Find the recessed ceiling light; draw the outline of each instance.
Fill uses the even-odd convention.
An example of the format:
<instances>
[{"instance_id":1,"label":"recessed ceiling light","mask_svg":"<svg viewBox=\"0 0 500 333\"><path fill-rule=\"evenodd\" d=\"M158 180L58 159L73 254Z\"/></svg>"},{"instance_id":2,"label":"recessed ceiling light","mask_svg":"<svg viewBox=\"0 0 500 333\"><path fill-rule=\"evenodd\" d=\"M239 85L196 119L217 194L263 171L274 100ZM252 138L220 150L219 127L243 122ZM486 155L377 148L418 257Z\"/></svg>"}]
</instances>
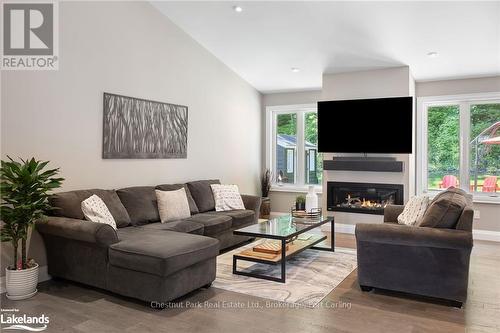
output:
<instances>
[{"instance_id":1,"label":"recessed ceiling light","mask_svg":"<svg viewBox=\"0 0 500 333\"><path fill-rule=\"evenodd\" d=\"M433 52L429 52L428 51L427 56L431 58L436 58L438 56L438 52L432 51Z\"/></svg>"},{"instance_id":2,"label":"recessed ceiling light","mask_svg":"<svg viewBox=\"0 0 500 333\"><path fill-rule=\"evenodd\" d=\"M296 73L300 71L300 69L295 67L292 67L291 70L292 72Z\"/></svg>"},{"instance_id":3,"label":"recessed ceiling light","mask_svg":"<svg viewBox=\"0 0 500 333\"><path fill-rule=\"evenodd\" d=\"M238 12L238 13L243 11L243 8L239 6L233 6L233 10L236 12Z\"/></svg>"}]
</instances>

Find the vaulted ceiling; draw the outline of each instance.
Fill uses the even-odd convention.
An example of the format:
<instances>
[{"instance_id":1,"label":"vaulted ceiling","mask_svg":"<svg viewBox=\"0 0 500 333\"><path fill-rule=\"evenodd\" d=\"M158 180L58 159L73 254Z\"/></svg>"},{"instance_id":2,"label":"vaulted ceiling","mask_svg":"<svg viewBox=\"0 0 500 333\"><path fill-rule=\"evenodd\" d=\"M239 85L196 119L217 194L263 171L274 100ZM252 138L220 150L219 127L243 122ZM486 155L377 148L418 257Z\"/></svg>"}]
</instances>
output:
<instances>
[{"instance_id":1,"label":"vaulted ceiling","mask_svg":"<svg viewBox=\"0 0 500 333\"><path fill-rule=\"evenodd\" d=\"M300 90L321 88L322 73L343 72L408 65L416 81L500 75L500 2L311 2L226 2L203 1L199 2L153 2L154 6L223 62L261 92ZM241 7L242 11L233 10L235 5Z\"/></svg>"}]
</instances>

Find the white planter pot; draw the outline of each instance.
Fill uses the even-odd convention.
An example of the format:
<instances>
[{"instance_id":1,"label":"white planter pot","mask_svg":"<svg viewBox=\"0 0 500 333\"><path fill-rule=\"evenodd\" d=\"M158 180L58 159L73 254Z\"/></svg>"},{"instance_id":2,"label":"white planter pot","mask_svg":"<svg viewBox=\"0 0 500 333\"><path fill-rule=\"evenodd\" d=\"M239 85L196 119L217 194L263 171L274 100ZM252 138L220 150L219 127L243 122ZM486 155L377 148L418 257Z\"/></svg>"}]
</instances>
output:
<instances>
[{"instance_id":1,"label":"white planter pot","mask_svg":"<svg viewBox=\"0 0 500 333\"><path fill-rule=\"evenodd\" d=\"M35 267L22 270L12 270L6 269L6 284L7 298L14 300L20 300L29 298L36 294L37 290L38 276L39 267L37 263Z\"/></svg>"}]
</instances>

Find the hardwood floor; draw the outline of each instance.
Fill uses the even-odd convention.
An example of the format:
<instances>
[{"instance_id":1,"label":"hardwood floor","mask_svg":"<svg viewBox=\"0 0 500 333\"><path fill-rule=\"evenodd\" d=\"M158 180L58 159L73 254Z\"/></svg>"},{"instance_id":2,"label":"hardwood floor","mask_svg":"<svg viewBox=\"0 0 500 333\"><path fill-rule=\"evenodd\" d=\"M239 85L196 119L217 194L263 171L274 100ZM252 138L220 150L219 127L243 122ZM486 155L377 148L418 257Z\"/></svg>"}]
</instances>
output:
<instances>
[{"instance_id":1,"label":"hardwood floor","mask_svg":"<svg viewBox=\"0 0 500 333\"><path fill-rule=\"evenodd\" d=\"M48 281L41 284L37 295L29 300L13 302L1 296L1 308L18 308L21 314L50 316L49 328L44 332L262 332L500 332L500 243L475 241L471 262L468 301L462 309L455 308L403 295L377 291L362 292L356 282L356 269L314 309L300 308L266 308L267 300L214 288L202 289L184 297L178 304L189 304L189 307L158 310L151 308L146 304L114 295L110 293L61 280ZM354 236L336 233L336 245L342 247L355 247ZM228 307L231 303L238 306ZM207 304L213 308L202 305Z\"/></svg>"}]
</instances>

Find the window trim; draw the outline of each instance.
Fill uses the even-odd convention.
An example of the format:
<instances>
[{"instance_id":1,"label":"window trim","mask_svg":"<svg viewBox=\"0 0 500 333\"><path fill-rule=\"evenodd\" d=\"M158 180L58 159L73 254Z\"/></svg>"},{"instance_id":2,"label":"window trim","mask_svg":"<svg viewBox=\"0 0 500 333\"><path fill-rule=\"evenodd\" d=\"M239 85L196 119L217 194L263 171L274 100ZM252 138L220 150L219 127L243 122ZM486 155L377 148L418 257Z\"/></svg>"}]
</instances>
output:
<instances>
[{"instance_id":1,"label":"window trim","mask_svg":"<svg viewBox=\"0 0 500 333\"><path fill-rule=\"evenodd\" d=\"M439 190L431 190L427 189L428 178L428 158L427 153L428 141L427 143L428 135L427 125L428 117L428 108L432 106L453 105L458 105L460 110L459 119L459 150L460 154L459 163L459 175L460 187L469 193L470 191L469 187L464 188L465 184L470 184L469 161L470 149L469 145L470 137L470 104L483 104L495 102L500 102L500 92L433 96L417 97L417 151L416 176L417 194L427 194L432 197L439 193ZM500 204L500 192L495 195L473 192L473 201L479 203L496 203Z\"/></svg>"},{"instance_id":2,"label":"window trim","mask_svg":"<svg viewBox=\"0 0 500 333\"><path fill-rule=\"evenodd\" d=\"M307 192L310 185L305 183L305 154L299 153L305 150L305 140L304 135L305 125L303 114L311 112L317 112L317 104L296 104L292 105L288 105L266 106L266 130L265 141L266 145L265 150L265 166L274 173L276 169L276 163L275 159L276 153L276 116L282 114L297 113L297 148L295 156L296 161L295 174L295 184L286 184L278 185L274 180L271 187L271 191L294 192ZM314 185L317 193L322 193L322 184Z\"/></svg>"}]
</instances>

